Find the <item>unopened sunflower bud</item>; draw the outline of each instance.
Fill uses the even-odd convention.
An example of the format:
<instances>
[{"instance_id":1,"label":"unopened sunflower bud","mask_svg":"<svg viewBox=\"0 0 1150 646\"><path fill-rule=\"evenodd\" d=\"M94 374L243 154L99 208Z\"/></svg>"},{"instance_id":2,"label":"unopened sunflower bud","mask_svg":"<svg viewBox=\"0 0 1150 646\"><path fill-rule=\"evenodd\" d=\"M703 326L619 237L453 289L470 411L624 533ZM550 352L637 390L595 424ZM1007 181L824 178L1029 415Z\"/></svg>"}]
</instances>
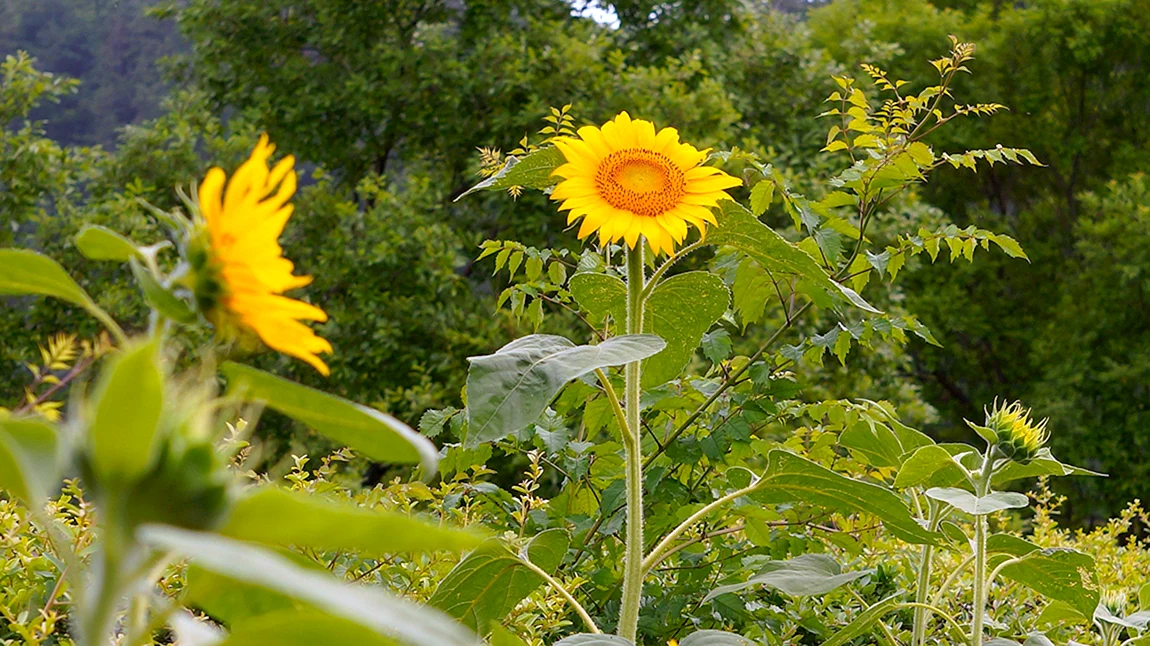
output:
<instances>
[{"instance_id":1,"label":"unopened sunflower bud","mask_svg":"<svg viewBox=\"0 0 1150 646\"><path fill-rule=\"evenodd\" d=\"M1015 402L1008 405L1000 405L996 402L994 408L987 412L985 428L988 432L989 438L995 451L1005 458L1021 463L1026 463L1033 459L1050 438L1046 427L1047 419L1036 423L1031 418L1031 410L1023 408L1021 402Z\"/></svg>"}]
</instances>

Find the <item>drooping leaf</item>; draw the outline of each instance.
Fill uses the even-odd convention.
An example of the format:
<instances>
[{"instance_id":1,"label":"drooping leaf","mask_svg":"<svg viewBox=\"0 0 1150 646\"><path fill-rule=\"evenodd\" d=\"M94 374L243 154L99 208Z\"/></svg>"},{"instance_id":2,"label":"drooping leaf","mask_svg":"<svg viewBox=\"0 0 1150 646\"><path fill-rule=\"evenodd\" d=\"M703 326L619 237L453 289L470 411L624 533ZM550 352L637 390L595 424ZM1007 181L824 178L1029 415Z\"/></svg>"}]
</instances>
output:
<instances>
[{"instance_id":1,"label":"drooping leaf","mask_svg":"<svg viewBox=\"0 0 1150 646\"><path fill-rule=\"evenodd\" d=\"M576 346L565 338L552 335L530 335L508 344L493 354L469 358L470 365L467 381L469 430L464 445L471 447L486 441L494 441L523 429L537 420L551 400L569 381L598 369L640 360L659 352L667 345L663 340L654 335L624 335L611 338L597 345Z\"/></svg>"},{"instance_id":2,"label":"drooping leaf","mask_svg":"<svg viewBox=\"0 0 1150 646\"><path fill-rule=\"evenodd\" d=\"M105 227L96 225L87 225L81 229L74 239L75 245L86 258L93 260L119 261L124 262L138 254L136 245L120 234Z\"/></svg>"},{"instance_id":3,"label":"drooping leaf","mask_svg":"<svg viewBox=\"0 0 1150 646\"><path fill-rule=\"evenodd\" d=\"M704 333L726 312L731 296L722 280L709 272L695 271L676 275L661 282L650 294L644 310L644 332L658 336L666 342L666 348L644 362L642 381L644 388L652 388L678 377L699 346ZM571 291L577 301L597 321L610 314L620 327L626 324L626 287L620 279L599 274L577 274L571 280Z\"/></svg>"},{"instance_id":4,"label":"drooping leaf","mask_svg":"<svg viewBox=\"0 0 1150 646\"><path fill-rule=\"evenodd\" d=\"M313 646L317 644L343 644L359 646L400 646L400 642L354 621L317 610L281 610L250 618L231 626L229 635L221 642L220 646Z\"/></svg>"},{"instance_id":5,"label":"drooping leaf","mask_svg":"<svg viewBox=\"0 0 1150 646\"><path fill-rule=\"evenodd\" d=\"M33 251L21 249L0 249L0 295L24 295L35 294L55 297L86 308L94 306L92 299L65 271L55 260Z\"/></svg>"},{"instance_id":6,"label":"drooping leaf","mask_svg":"<svg viewBox=\"0 0 1150 646\"><path fill-rule=\"evenodd\" d=\"M873 573L873 570L861 570L843 573L839 564L830 556L823 554L805 554L789 560L769 562L754 576L747 581L718 587L707 594L703 601L709 600L723 594L734 592L760 585L778 590L790 596L815 596L825 594L843 585Z\"/></svg>"},{"instance_id":7,"label":"drooping leaf","mask_svg":"<svg viewBox=\"0 0 1150 646\"><path fill-rule=\"evenodd\" d=\"M377 634L394 637L406 643L421 646L479 646L483 644L477 637L436 610L388 595L380 590L345 584L335 580L328 575L306 570L267 550L217 535L154 525L141 528L137 536L145 543L160 549L173 551L189 558L199 566L235 580L256 585L299 599L320 610L370 629Z\"/></svg>"},{"instance_id":8,"label":"drooping leaf","mask_svg":"<svg viewBox=\"0 0 1150 646\"><path fill-rule=\"evenodd\" d=\"M134 276L149 305L165 317L174 321L185 324L194 323L197 319L197 315L188 304L162 285L135 257L129 259L131 269Z\"/></svg>"},{"instance_id":9,"label":"drooping leaf","mask_svg":"<svg viewBox=\"0 0 1150 646\"><path fill-rule=\"evenodd\" d=\"M966 490L950 487L935 487L924 491L927 497L946 503L971 515L986 515L1007 509L1024 508L1029 505L1029 498L1024 494L1013 492L993 492L983 496L978 496Z\"/></svg>"},{"instance_id":10,"label":"drooping leaf","mask_svg":"<svg viewBox=\"0 0 1150 646\"><path fill-rule=\"evenodd\" d=\"M425 474L435 474L438 461L438 451L430 441L397 419L381 412L308 387L297 384L245 365L228 362L221 367L221 371L229 381L229 392L241 395L250 401L261 401L271 408L294 419L374 460L386 463L420 463Z\"/></svg>"},{"instance_id":11,"label":"drooping leaf","mask_svg":"<svg viewBox=\"0 0 1150 646\"><path fill-rule=\"evenodd\" d=\"M483 538L473 532L454 529L400 513L365 509L350 503L322 499L314 495L303 495L272 486L265 486L252 491L235 503L228 521L219 531L222 535L238 539L274 545L311 547L328 550L347 550L377 556L398 552L459 551L474 548Z\"/></svg>"},{"instance_id":12,"label":"drooping leaf","mask_svg":"<svg viewBox=\"0 0 1150 646\"><path fill-rule=\"evenodd\" d=\"M734 201L727 200L720 202L719 224L708 232L707 239L709 244L732 247L753 258L769 271L799 276L809 281L825 293L839 300L844 300L861 309L874 313L880 313L854 291L830 278L824 269L811 256L783 238L771 228L761 222L749 211Z\"/></svg>"},{"instance_id":13,"label":"drooping leaf","mask_svg":"<svg viewBox=\"0 0 1150 646\"><path fill-rule=\"evenodd\" d=\"M993 477L992 482L993 486L999 486L1016 480L1046 476L1083 476L1106 477L1106 475L1079 467L1064 464L1055 459L1048 448L1038 450L1036 457L1025 465L1014 461L1010 463L996 472Z\"/></svg>"},{"instance_id":14,"label":"drooping leaf","mask_svg":"<svg viewBox=\"0 0 1150 646\"><path fill-rule=\"evenodd\" d=\"M541 190L556 184L560 178L550 176L551 172L566 161L564 155L555 147L549 146L520 157L509 156L503 168L494 175L480 182L457 197L455 201L481 190L502 190L517 186Z\"/></svg>"},{"instance_id":15,"label":"drooping leaf","mask_svg":"<svg viewBox=\"0 0 1150 646\"><path fill-rule=\"evenodd\" d=\"M43 500L58 481L60 476L57 458L57 432L55 427L37 419L26 419L10 418L0 420L0 488L30 505L37 504Z\"/></svg>"},{"instance_id":16,"label":"drooping leaf","mask_svg":"<svg viewBox=\"0 0 1150 646\"><path fill-rule=\"evenodd\" d=\"M937 544L941 536L922 527L914 518L906 504L893 492L877 485L853 479L835 472L804 458L780 449L775 449L768 452L768 466L753 496L758 501L775 504L799 500L844 513L866 513L878 517L892 534L906 541L917 544Z\"/></svg>"},{"instance_id":17,"label":"drooping leaf","mask_svg":"<svg viewBox=\"0 0 1150 646\"><path fill-rule=\"evenodd\" d=\"M544 582L540 576L522 563L520 559L495 546L490 549L475 551L459 562L439 584L428 603L478 631L501 619L533 591ZM538 534L529 544L526 551L533 564L550 573L555 569L566 552L569 539L563 530L553 529Z\"/></svg>"},{"instance_id":18,"label":"drooping leaf","mask_svg":"<svg viewBox=\"0 0 1150 646\"><path fill-rule=\"evenodd\" d=\"M158 449L156 438L164 405L164 377L159 363L158 344L154 342L133 345L111 359L105 367L93 398L87 426L87 436L93 467L100 478L107 484L129 482L149 468Z\"/></svg>"},{"instance_id":19,"label":"drooping leaf","mask_svg":"<svg viewBox=\"0 0 1150 646\"><path fill-rule=\"evenodd\" d=\"M679 641L679 646L755 646L755 643L749 639L738 634L719 630L701 630L690 634Z\"/></svg>"}]
</instances>

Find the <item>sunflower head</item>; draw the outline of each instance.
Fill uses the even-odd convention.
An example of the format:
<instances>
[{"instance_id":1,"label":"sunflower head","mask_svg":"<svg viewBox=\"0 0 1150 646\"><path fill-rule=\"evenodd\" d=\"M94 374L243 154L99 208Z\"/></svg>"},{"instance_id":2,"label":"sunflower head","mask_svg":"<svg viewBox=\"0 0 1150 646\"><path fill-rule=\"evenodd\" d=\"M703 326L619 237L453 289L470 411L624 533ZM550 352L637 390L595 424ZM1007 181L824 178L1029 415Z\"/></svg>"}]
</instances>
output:
<instances>
[{"instance_id":1,"label":"sunflower head","mask_svg":"<svg viewBox=\"0 0 1150 646\"><path fill-rule=\"evenodd\" d=\"M325 375L329 374L328 366L316 355L331 352L332 346L301 321L325 321L328 317L323 310L307 303L283 296L283 292L309 284L312 277L293 275L294 264L283 256L278 240L294 208L289 202L296 189L294 158L289 155L270 168L268 162L275 148L264 134L260 139L248 160L237 169L229 181L221 168L210 168L199 188L197 224L186 253L191 270L189 280L198 308L213 325L220 337L243 342L258 340L272 349L305 361Z\"/></svg>"},{"instance_id":2,"label":"sunflower head","mask_svg":"<svg viewBox=\"0 0 1150 646\"><path fill-rule=\"evenodd\" d=\"M714 167L701 166L708 152L680 142L677 130L668 127L657 131L651 122L631 118L625 111L601 127L588 126L578 129L578 137L559 137L552 140L567 161L551 173L563 178L551 194L552 199L561 202L559 209L568 211L568 224L583 219L577 236L582 240L597 230L600 244L624 240L629 248L635 248L643 236L654 252L672 254L685 238L690 224L705 234L706 223L717 223L711 209L722 199L731 199L726 190L740 185L741 181Z\"/></svg>"},{"instance_id":3,"label":"sunflower head","mask_svg":"<svg viewBox=\"0 0 1150 646\"><path fill-rule=\"evenodd\" d=\"M984 433L992 444L994 450L1004 457L1022 463L1030 462L1049 439L1045 419L1036 423L1031 419L1031 410L1023 408L1020 402L999 405L997 401L991 410L986 411L986 425L979 431Z\"/></svg>"}]
</instances>

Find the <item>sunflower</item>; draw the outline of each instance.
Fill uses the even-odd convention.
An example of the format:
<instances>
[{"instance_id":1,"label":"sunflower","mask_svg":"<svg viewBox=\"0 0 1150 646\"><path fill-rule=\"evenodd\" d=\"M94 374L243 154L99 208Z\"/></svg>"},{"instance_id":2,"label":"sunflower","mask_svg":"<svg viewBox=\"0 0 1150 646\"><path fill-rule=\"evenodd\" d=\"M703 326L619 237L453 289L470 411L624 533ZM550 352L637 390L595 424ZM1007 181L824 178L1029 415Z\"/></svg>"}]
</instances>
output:
<instances>
[{"instance_id":1,"label":"sunflower","mask_svg":"<svg viewBox=\"0 0 1150 646\"><path fill-rule=\"evenodd\" d=\"M560 210L568 210L568 224L583 218L577 237L583 239L598 230L600 244L623 239L629 248L635 248L641 236L645 237L654 253L674 254L676 245L683 243L691 224L703 234L707 223L716 224L711 208L722 199L731 199L725 190L741 185L741 181L714 167L700 166L708 152L680 142L677 129L665 128L657 132L651 122L631 118L625 111L601 127L588 126L578 129L578 137L560 137L553 140L567 161L551 173L563 179L550 195L553 200L561 201Z\"/></svg>"},{"instance_id":2,"label":"sunflower","mask_svg":"<svg viewBox=\"0 0 1150 646\"><path fill-rule=\"evenodd\" d=\"M253 333L271 349L304 360L325 376L330 373L329 368L316 354L332 352L332 346L300 321L327 321L327 314L316 306L283 296L283 292L310 284L311 276L293 276L294 263L283 257L278 240L294 208L288 201L295 192L297 183L293 157L288 155L269 170L268 161L275 149L263 134L249 159L239 167L228 183L224 170L217 167L210 169L199 188L198 201L202 219L200 260L193 259L192 265L200 265L195 290L197 303L221 333L227 334L233 330Z\"/></svg>"},{"instance_id":3,"label":"sunflower","mask_svg":"<svg viewBox=\"0 0 1150 646\"><path fill-rule=\"evenodd\" d=\"M1025 463L1034 458L1049 439L1049 433L1046 428L1047 419L1036 423L1031 419L1031 410L1023 408L1022 403L1000 404L996 401L993 409L986 412L986 427L992 431L996 439L995 449L1004 456L1015 461Z\"/></svg>"}]
</instances>

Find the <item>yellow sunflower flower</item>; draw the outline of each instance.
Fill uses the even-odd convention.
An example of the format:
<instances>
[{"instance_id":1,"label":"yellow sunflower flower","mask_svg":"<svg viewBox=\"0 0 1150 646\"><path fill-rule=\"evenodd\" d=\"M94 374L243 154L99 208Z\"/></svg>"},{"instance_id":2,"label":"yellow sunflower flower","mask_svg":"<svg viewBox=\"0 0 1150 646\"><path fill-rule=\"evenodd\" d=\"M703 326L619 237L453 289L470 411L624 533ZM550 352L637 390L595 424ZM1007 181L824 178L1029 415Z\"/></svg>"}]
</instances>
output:
<instances>
[{"instance_id":1,"label":"yellow sunflower flower","mask_svg":"<svg viewBox=\"0 0 1150 646\"><path fill-rule=\"evenodd\" d=\"M1000 404L996 401L993 409L986 412L986 427L992 431L997 441L994 448L1004 456L1021 463L1025 463L1034 458L1038 451L1049 441L1049 433L1046 427L1047 419L1035 423L1031 417L1031 409L1024 409L1020 401L1009 404Z\"/></svg>"},{"instance_id":2,"label":"yellow sunflower flower","mask_svg":"<svg viewBox=\"0 0 1150 646\"><path fill-rule=\"evenodd\" d=\"M707 223L716 224L711 208L722 199L731 199L725 190L741 185L741 181L714 167L700 166L708 152L680 142L677 129L665 128L657 132L651 122L631 118L626 111L601 127L588 126L578 129L578 137L560 137L553 141L567 161L551 173L563 178L551 195L551 199L562 202L559 209L568 211L568 225L582 218L578 236L581 240L598 230L600 244L624 239L629 248L635 248L641 236L645 237L654 253L674 254L676 245L683 243L691 224L703 234Z\"/></svg>"},{"instance_id":3,"label":"yellow sunflower flower","mask_svg":"<svg viewBox=\"0 0 1150 646\"><path fill-rule=\"evenodd\" d=\"M332 345L300 321L327 321L327 315L322 309L301 301L283 296L283 292L309 284L311 276L293 276L294 264L283 256L278 240L294 208L288 202L295 192L297 183L293 156L287 156L269 170L268 161L275 149L263 134L247 161L241 165L228 182L224 171L217 167L210 169L199 188L198 199L206 239L199 279L196 284L196 300L217 329L225 334L236 328L257 335L269 348L305 361L327 377L330 369L316 354L332 352Z\"/></svg>"}]
</instances>

